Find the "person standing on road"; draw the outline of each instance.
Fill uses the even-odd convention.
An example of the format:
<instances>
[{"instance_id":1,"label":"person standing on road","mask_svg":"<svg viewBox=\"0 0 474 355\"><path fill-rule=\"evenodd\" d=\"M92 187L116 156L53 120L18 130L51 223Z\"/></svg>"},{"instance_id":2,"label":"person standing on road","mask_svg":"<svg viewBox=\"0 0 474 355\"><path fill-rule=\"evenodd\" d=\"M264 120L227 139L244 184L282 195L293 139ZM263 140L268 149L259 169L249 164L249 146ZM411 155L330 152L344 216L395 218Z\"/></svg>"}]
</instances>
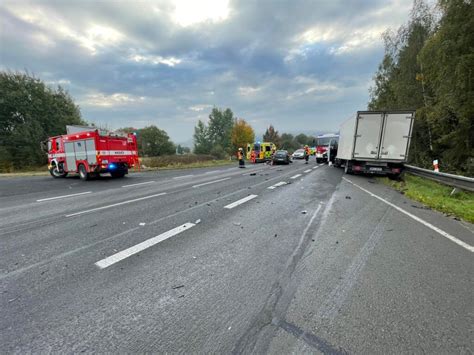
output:
<instances>
[{"instance_id":1,"label":"person standing on road","mask_svg":"<svg viewBox=\"0 0 474 355\"><path fill-rule=\"evenodd\" d=\"M237 155L239 162L239 168L245 168L245 163L243 153L243 149L241 148L239 148L237 154Z\"/></svg>"},{"instance_id":2,"label":"person standing on road","mask_svg":"<svg viewBox=\"0 0 474 355\"><path fill-rule=\"evenodd\" d=\"M308 146L309 145L305 145L304 150L304 154L305 164L308 164L308 162L310 154L310 150Z\"/></svg>"}]
</instances>

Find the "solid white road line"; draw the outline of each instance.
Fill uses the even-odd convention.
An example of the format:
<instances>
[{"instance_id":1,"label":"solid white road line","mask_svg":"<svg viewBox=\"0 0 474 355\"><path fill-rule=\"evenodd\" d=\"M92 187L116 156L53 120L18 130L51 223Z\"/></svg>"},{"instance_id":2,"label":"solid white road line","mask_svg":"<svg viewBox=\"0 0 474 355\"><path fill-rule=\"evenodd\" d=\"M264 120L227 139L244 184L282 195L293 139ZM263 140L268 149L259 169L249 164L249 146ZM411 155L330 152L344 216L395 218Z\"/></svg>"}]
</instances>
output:
<instances>
[{"instance_id":1,"label":"solid white road line","mask_svg":"<svg viewBox=\"0 0 474 355\"><path fill-rule=\"evenodd\" d=\"M162 193L156 194L143 197L126 201L109 205L91 209L70 214L69 214L64 217L70 217L88 213L97 211L114 207L139 201L140 201L156 197L164 195L166 195L166 191Z\"/></svg>"},{"instance_id":2,"label":"solid white road line","mask_svg":"<svg viewBox=\"0 0 474 355\"><path fill-rule=\"evenodd\" d=\"M302 174L298 174L293 176L292 175L291 179L296 179L301 176L302 176Z\"/></svg>"},{"instance_id":3,"label":"solid white road line","mask_svg":"<svg viewBox=\"0 0 474 355\"><path fill-rule=\"evenodd\" d=\"M180 226L138 244L101 260L95 263L95 265L102 269L106 268L137 253L138 253L167 239L171 237L181 233L195 226L195 224L191 223L187 223Z\"/></svg>"},{"instance_id":4,"label":"solid white road line","mask_svg":"<svg viewBox=\"0 0 474 355\"><path fill-rule=\"evenodd\" d=\"M259 196L257 195L250 195L246 197L234 202L230 204L225 206L224 208L229 209L231 209L238 206L255 198Z\"/></svg>"},{"instance_id":5,"label":"solid white road line","mask_svg":"<svg viewBox=\"0 0 474 355\"><path fill-rule=\"evenodd\" d=\"M229 177L225 178L217 180L216 180L209 182L199 184L191 186L194 188L195 188L211 184L216 183L227 180L232 179Z\"/></svg>"},{"instance_id":6,"label":"solid white road line","mask_svg":"<svg viewBox=\"0 0 474 355\"><path fill-rule=\"evenodd\" d=\"M129 187L137 186L142 185L148 184L155 183L155 181L146 181L148 182L137 183L135 184L123 185L122 188Z\"/></svg>"},{"instance_id":7,"label":"solid white road line","mask_svg":"<svg viewBox=\"0 0 474 355\"><path fill-rule=\"evenodd\" d=\"M305 170L304 173L308 173L311 172L311 169L307 169L309 170Z\"/></svg>"},{"instance_id":8,"label":"solid white road line","mask_svg":"<svg viewBox=\"0 0 474 355\"><path fill-rule=\"evenodd\" d=\"M192 175L187 175L175 177L172 179L181 179L195 176L191 174Z\"/></svg>"},{"instance_id":9,"label":"solid white road line","mask_svg":"<svg viewBox=\"0 0 474 355\"><path fill-rule=\"evenodd\" d=\"M444 231L424 220L401 208L377 195L376 195L348 179L343 176L343 179L358 188L381 201L394 208L400 212L408 216L418 222L433 230L441 235L471 252L474 252L474 247L464 242Z\"/></svg>"},{"instance_id":10,"label":"solid white road line","mask_svg":"<svg viewBox=\"0 0 474 355\"><path fill-rule=\"evenodd\" d=\"M272 186L268 187L268 189L274 189L276 188L287 184L287 182L280 182L278 183L277 183Z\"/></svg>"},{"instance_id":11,"label":"solid white road line","mask_svg":"<svg viewBox=\"0 0 474 355\"><path fill-rule=\"evenodd\" d=\"M55 197L47 198L36 200L36 202L40 202L54 200L58 199L71 197L88 194L93 193L90 191L86 192L78 193L75 194L65 195Z\"/></svg>"}]
</instances>

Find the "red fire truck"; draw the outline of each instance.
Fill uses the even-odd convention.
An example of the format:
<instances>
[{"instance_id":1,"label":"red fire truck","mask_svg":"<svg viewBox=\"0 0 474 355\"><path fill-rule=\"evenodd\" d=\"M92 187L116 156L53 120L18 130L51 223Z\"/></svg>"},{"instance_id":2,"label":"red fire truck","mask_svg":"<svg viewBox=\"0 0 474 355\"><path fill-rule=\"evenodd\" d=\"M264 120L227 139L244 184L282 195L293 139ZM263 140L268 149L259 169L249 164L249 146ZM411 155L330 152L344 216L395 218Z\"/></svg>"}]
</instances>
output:
<instances>
[{"instance_id":1,"label":"red fire truck","mask_svg":"<svg viewBox=\"0 0 474 355\"><path fill-rule=\"evenodd\" d=\"M318 163L328 162L328 154L329 152L331 161L333 161L336 156L339 136L338 134L325 134L317 136L316 141L315 154L316 158L316 162Z\"/></svg>"},{"instance_id":2,"label":"red fire truck","mask_svg":"<svg viewBox=\"0 0 474 355\"><path fill-rule=\"evenodd\" d=\"M51 137L47 140L48 164L51 175L55 178L65 177L70 173L78 173L82 180L86 180L92 177L97 177L101 174L106 173L110 173L112 177L118 178L123 177L127 174L129 168L139 165L137 144L135 134L130 134L122 135L105 132L93 127L84 127L68 126L66 135Z\"/></svg>"}]
</instances>

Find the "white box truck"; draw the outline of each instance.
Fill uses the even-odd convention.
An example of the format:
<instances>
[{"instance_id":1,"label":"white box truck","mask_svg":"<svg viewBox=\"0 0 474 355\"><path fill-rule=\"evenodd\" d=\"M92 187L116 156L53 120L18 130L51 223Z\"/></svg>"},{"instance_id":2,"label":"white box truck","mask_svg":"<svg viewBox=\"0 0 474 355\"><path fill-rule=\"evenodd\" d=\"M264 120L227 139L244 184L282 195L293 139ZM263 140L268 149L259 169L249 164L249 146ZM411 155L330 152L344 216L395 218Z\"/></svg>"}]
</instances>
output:
<instances>
[{"instance_id":1,"label":"white box truck","mask_svg":"<svg viewBox=\"0 0 474 355\"><path fill-rule=\"evenodd\" d=\"M344 167L345 173L365 173L389 175L391 177L397 177L403 172L404 164L407 160L414 120L414 111L358 111L355 117L350 118L341 125L338 148L335 165Z\"/></svg>"}]
</instances>

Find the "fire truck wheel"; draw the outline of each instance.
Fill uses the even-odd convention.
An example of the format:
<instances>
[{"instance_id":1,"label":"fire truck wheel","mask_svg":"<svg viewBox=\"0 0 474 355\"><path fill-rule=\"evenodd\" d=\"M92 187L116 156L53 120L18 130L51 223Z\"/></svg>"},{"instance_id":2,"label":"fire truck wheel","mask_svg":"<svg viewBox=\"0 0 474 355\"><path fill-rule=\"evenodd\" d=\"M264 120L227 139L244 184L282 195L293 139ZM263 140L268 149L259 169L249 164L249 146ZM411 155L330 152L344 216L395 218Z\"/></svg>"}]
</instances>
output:
<instances>
[{"instance_id":1,"label":"fire truck wheel","mask_svg":"<svg viewBox=\"0 0 474 355\"><path fill-rule=\"evenodd\" d=\"M89 179L89 175L84 165L82 164L80 165L79 166L79 175L81 180L85 181Z\"/></svg>"},{"instance_id":2,"label":"fire truck wheel","mask_svg":"<svg viewBox=\"0 0 474 355\"><path fill-rule=\"evenodd\" d=\"M56 167L57 166L52 166L50 170L50 174L55 178L64 178L69 174L66 172L61 173Z\"/></svg>"}]
</instances>

